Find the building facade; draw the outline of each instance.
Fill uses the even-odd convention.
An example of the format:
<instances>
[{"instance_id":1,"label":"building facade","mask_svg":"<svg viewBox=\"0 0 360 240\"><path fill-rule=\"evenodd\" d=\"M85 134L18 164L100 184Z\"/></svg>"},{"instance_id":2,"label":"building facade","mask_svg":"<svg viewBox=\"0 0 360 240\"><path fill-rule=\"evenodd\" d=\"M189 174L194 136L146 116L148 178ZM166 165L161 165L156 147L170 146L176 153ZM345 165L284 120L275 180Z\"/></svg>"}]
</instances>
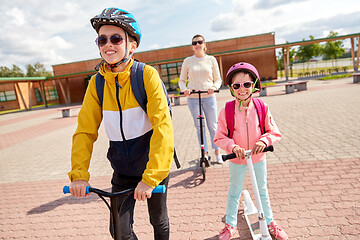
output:
<instances>
[{"instance_id":1,"label":"building facade","mask_svg":"<svg viewBox=\"0 0 360 240\"><path fill-rule=\"evenodd\" d=\"M277 69L275 48L262 50L260 49L265 46L275 46L275 40L274 33L267 33L265 34L215 41L207 42L207 54L215 56L219 65L222 79L224 79L228 70L233 64L241 61L245 61L254 65L258 70L262 80L277 79ZM148 64L156 68L161 78L165 84L169 92L175 91L178 87L176 83L171 83L179 77L183 60L187 57L193 55L192 46L190 45L140 52L135 52L134 57L137 60ZM94 68L101 60L100 58L85 61L62 64L57 65L53 65L54 77L58 80L57 84L61 82L66 87L67 91L63 96L59 96L60 103L65 104L81 102L85 92L88 80L95 72Z\"/></svg>"},{"instance_id":2,"label":"building facade","mask_svg":"<svg viewBox=\"0 0 360 240\"><path fill-rule=\"evenodd\" d=\"M97 72L93 69L102 59L95 59L69 63L53 65L53 72L54 76L45 78L41 77L37 78L0 78L0 111L14 109L31 109L34 105L54 103L65 104L76 104L82 102L90 77ZM258 35L214 41L207 42L207 54L215 56L218 62L222 79L225 78L227 70L235 63L242 61L248 62L256 66L262 79L277 79L277 69L275 48L261 50L265 46L275 46L275 40L274 33L266 33ZM180 74L183 60L187 57L193 55L192 46L189 45L175 47L141 52L135 52L134 58L155 67L166 86L169 92L176 91L178 87L176 81Z\"/></svg>"}]
</instances>

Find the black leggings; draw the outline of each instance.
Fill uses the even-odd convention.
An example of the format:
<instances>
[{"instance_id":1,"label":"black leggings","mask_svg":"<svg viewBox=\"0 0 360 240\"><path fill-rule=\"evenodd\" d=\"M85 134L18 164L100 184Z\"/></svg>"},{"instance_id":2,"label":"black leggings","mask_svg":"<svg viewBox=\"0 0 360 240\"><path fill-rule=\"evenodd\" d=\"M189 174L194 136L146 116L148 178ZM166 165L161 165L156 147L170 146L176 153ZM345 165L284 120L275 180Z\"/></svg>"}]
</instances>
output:
<instances>
[{"instance_id":1,"label":"black leggings","mask_svg":"<svg viewBox=\"0 0 360 240\"><path fill-rule=\"evenodd\" d=\"M150 216L150 222L154 229L154 240L168 240L170 231L169 226L169 222L167 210L167 191L163 194L152 194L151 198L147 200L149 216ZM132 192L125 201L121 207L120 204L124 198L119 198L119 208L121 208L121 212L119 213L121 234L121 240L136 240L138 239L136 235L133 230L133 226L134 220L133 221L135 202L134 195ZM130 188L136 188L137 184L141 181L142 177L132 177L119 175L114 172L112 180L112 192L117 192L129 189ZM159 184L165 185L167 190L169 180L169 176ZM113 237L113 228L112 219L110 215L110 232Z\"/></svg>"}]
</instances>

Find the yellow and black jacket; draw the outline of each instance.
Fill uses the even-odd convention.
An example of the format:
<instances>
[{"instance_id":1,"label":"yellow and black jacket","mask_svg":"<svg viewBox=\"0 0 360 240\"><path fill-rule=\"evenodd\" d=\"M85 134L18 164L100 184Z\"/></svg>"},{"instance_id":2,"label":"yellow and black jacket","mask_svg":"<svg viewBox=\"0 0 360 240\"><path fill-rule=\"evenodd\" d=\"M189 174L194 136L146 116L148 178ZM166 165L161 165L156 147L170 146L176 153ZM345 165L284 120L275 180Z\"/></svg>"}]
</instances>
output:
<instances>
[{"instance_id":1,"label":"yellow and black jacket","mask_svg":"<svg viewBox=\"0 0 360 240\"><path fill-rule=\"evenodd\" d=\"M156 187L162 180L168 176L171 166L174 148L174 139L172 122L166 99L158 73L152 66L145 65L143 76L147 99L147 113L142 109L136 100L131 88L130 75L133 58L124 71L119 73L114 73L103 64L100 68L99 73L104 76L105 81L102 107L97 95L95 79L96 75L91 77L78 117L78 125L73 138L71 158L72 168L68 175L71 181L82 180L89 180L90 176L88 170L94 143L98 136L98 130L102 119L110 142L107 157L116 173L127 176L142 176L142 181L151 187ZM116 77L120 86L115 83Z\"/></svg>"}]
</instances>

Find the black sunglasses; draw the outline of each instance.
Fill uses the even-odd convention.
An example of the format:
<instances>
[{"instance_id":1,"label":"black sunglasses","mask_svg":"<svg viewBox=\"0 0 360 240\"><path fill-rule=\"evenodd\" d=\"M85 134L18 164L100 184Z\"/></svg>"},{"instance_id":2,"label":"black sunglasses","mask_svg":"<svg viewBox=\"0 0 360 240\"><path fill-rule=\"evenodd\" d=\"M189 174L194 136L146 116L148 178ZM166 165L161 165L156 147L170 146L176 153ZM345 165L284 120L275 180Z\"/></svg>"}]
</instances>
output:
<instances>
[{"instance_id":1,"label":"black sunglasses","mask_svg":"<svg viewBox=\"0 0 360 240\"><path fill-rule=\"evenodd\" d=\"M242 83L233 83L231 86L236 90L240 88L242 86L245 88L250 88L252 86L253 82L246 82Z\"/></svg>"},{"instance_id":2,"label":"black sunglasses","mask_svg":"<svg viewBox=\"0 0 360 240\"><path fill-rule=\"evenodd\" d=\"M192 45L194 45L194 46L198 44L200 44L200 45L204 43L204 41L202 40L198 40L200 41L192 41Z\"/></svg>"},{"instance_id":3,"label":"black sunglasses","mask_svg":"<svg viewBox=\"0 0 360 240\"><path fill-rule=\"evenodd\" d=\"M122 44L123 40L123 37L119 35L112 35L109 39L111 43L115 45L119 45ZM108 41L108 38L105 36L99 36L95 41L98 46L98 47L102 47L106 45Z\"/></svg>"}]
</instances>

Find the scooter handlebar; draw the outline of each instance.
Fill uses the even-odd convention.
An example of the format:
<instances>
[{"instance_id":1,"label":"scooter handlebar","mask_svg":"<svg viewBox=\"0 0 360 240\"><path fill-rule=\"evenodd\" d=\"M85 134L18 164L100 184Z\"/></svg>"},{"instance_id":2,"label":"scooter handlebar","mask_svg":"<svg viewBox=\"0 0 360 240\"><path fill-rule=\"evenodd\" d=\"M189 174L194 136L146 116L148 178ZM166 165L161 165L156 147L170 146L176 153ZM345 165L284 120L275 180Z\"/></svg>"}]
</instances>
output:
<instances>
[{"instance_id":1,"label":"scooter handlebar","mask_svg":"<svg viewBox=\"0 0 360 240\"><path fill-rule=\"evenodd\" d=\"M159 185L153 189L152 193L165 193L166 189L165 185ZM69 186L64 186L63 189L63 193L65 194L70 193L70 191ZM86 192L87 194L94 191L92 190L95 188L92 188L89 186L86 187Z\"/></svg>"},{"instance_id":2,"label":"scooter handlebar","mask_svg":"<svg viewBox=\"0 0 360 240\"><path fill-rule=\"evenodd\" d=\"M225 161L231 159L236 158L236 154L234 153L230 153L232 154L222 155L222 160ZM273 152L274 150L274 149L273 145L271 145L269 146L264 148L263 152Z\"/></svg>"},{"instance_id":3,"label":"scooter handlebar","mask_svg":"<svg viewBox=\"0 0 360 240\"><path fill-rule=\"evenodd\" d=\"M194 90L193 89L190 93L190 94L199 93L199 94L202 93L208 93L208 91ZM215 93L219 93L219 90L214 90ZM183 95L184 93L185 92L180 92L180 95Z\"/></svg>"}]
</instances>

